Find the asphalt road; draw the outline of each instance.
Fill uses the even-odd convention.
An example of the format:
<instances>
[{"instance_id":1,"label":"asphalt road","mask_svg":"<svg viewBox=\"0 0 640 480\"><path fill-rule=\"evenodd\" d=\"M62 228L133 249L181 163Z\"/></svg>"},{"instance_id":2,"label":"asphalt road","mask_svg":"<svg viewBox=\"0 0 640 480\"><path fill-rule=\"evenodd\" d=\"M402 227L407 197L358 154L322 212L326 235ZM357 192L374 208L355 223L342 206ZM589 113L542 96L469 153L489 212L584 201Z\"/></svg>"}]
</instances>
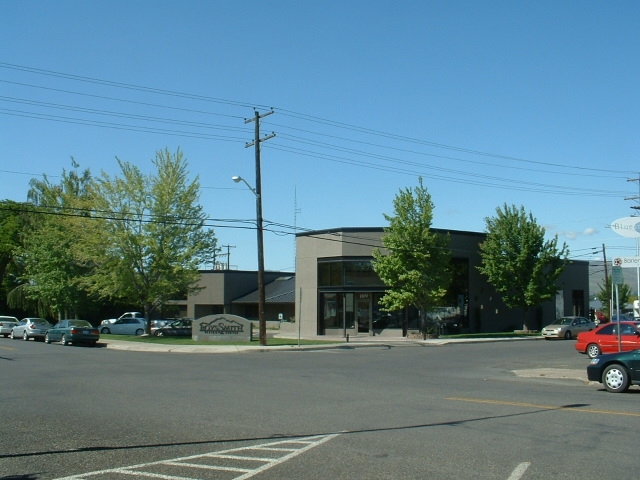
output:
<instances>
[{"instance_id":1,"label":"asphalt road","mask_svg":"<svg viewBox=\"0 0 640 480\"><path fill-rule=\"evenodd\" d=\"M627 394L611 394L581 379L589 359L573 350L573 342L528 341L456 345L348 348L313 351L279 351L209 355L118 351L102 348L68 347L0 338L1 404L4 417L0 423L0 480L79 478L105 479L158 478L223 479L519 479L638 479L638 440L640 389L634 386Z\"/></svg>"}]
</instances>

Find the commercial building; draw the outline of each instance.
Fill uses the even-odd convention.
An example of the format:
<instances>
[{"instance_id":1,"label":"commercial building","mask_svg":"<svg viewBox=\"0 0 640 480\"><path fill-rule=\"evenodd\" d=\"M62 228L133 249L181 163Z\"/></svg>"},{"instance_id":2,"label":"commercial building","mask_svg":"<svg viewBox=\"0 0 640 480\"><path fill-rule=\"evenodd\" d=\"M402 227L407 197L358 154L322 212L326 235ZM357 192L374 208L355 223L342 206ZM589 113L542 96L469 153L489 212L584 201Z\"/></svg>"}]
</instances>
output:
<instances>
[{"instance_id":1,"label":"commercial building","mask_svg":"<svg viewBox=\"0 0 640 480\"><path fill-rule=\"evenodd\" d=\"M171 304L178 307L180 311L180 316L196 319L205 316L225 313L241 316L250 320L258 320L258 293L256 289L258 280L257 272L253 271L223 270L200 270L199 291L190 295L184 300L171 302ZM295 314L294 307L294 289L295 275L290 272L265 272L264 280L265 284L265 319L276 322L293 320Z\"/></svg>"},{"instance_id":2,"label":"commercial building","mask_svg":"<svg viewBox=\"0 0 640 480\"><path fill-rule=\"evenodd\" d=\"M418 312L411 308L396 312L383 312L379 302L386 288L375 273L372 266L374 248L382 248L383 228L338 228L298 234L296 246L296 317L301 322L299 326L302 335L376 335L403 336L420 329ZM512 331L523 327L525 317L523 311L506 307L499 295L477 268L481 263L479 245L487 236L483 233L432 229L436 234L449 235L454 279L445 299L446 304L429 313L430 323L445 331L484 332ZM588 311L588 262L573 261L568 263L559 280L559 291L556 297L529 312L526 321L529 328L538 330L561 315L585 315Z\"/></svg>"},{"instance_id":3,"label":"commercial building","mask_svg":"<svg viewBox=\"0 0 640 480\"><path fill-rule=\"evenodd\" d=\"M355 337L361 335L404 336L420 330L419 313L413 308L387 313L380 307L380 300L387 288L373 270L373 250L378 247L384 251L382 243L383 227L368 228L339 228L301 233L296 236L296 272L265 272L265 318L268 323L288 322L289 329L304 336L331 335ZM526 319L522 310L508 308L495 290L477 268L481 263L479 245L487 237L484 233L431 229L436 233L448 235L452 258L453 281L442 305L428 313L429 324L441 333L466 332L471 333L521 330ZM182 315L194 318L223 313L238 315L256 322L258 316L257 271L212 270L201 271L200 290L185 300L173 303L179 305ZM538 330L562 315L588 315L589 262L570 260L560 278L556 297L529 311L525 322L531 330Z\"/></svg>"}]
</instances>

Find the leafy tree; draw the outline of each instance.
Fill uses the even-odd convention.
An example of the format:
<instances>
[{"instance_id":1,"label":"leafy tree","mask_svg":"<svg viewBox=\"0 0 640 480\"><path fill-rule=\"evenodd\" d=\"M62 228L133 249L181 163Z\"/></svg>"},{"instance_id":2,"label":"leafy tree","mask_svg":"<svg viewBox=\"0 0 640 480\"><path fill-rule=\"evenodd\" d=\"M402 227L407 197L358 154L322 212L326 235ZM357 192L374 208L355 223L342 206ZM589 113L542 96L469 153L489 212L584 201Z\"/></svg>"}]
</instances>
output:
<instances>
[{"instance_id":1,"label":"leafy tree","mask_svg":"<svg viewBox=\"0 0 640 480\"><path fill-rule=\"evenodd\" d=\"M83 254L96 265L97 273L88 279L91 288L103 298L111 298L144 308L148 334L152 315L168 300L177 298L198 290L196 284L199 278L198 267L213 258L217 241L213 231L205 228L206 215L199 203L199 180L188 181L187 163L179 149L173 155L166 149L157 152L153 163L156 169L155 175L143 175L138 167L118 159L122 175L113 179L104 172L95 185L95 197L98 210L109 212L102 235Z\"/></svg>"},{"instance_id":2,"label":"leafy tree","mask_svg":"<svg viewBox=\"0 0 640 480\"><path fill-rule=\"evenodd\" d=\"M21 234L25 227L26 209L24 205L19 203L8 200L0 201L0 294L3 298L0 301L0 308L4 309L6 300L7 293L16 287L16 281L17 277L20 273L19 251L21 243Z\"/></svg>"},{"instance_id":3,"label":"leafy tree","mask_svg":"<svg viewBox=\"0 0 640 480\"><path fill-rule=\"evenodd\" d=\"M414 189L406 188L397 194L393 201L394 216L383 215L389 223L382 238L382 242L388 253L384 253L379 249L374 250L374 270L388 288L380 302L386 311L398 310L412 305L419 310L423 336L427 333L426 312L438 305L445 294L451 280L449 237L430 231L434 206L430 195L419 177L419 186Z\"/></svg>"},{"instance_id":4,"label":"leafy tree","mask_svg":"<svg viewBox=\"0 0 640 480\"><path fill-rule=\"evenodd\" d=\"M529 309L555 296L558 289L556 283L563 270L568 254L568 248L565 243L559 251L557 235L552 240L544 241L545 229L537 224L531 213L527 214L522 206L519 209L505 204L502 209L496 208L497 217L485 218L487 234L486 240L479 246L482 263L478 268L502 296L504 303L511 308L520 307L524 312L524 330L528 329L526 320Z\"/></svg>"},{"instance_id":5,"label":"leafy tree","mask_svg":"<svg viewBox=\"0 0 640 480\"><path fill-rule=\"evenodd\" d=\"M89 170L79 173L77 169L79 165L72 160L73 169L69 171L63 170L62 179L59 184L51 183L47 177L31 180L28 198L31 205L28 225L25 230L20 255L24 264L23 283L12 292L10 297L11 303L24 309L35 308L39 316L77 316L79 310L88 303L88 292L81 287L81 278L91 272L91 267L84 264L77 256L77 248L95 227L86 214L91 204L90 192L91 176Z\"/></svg>"},{"instance_id":6,"label":"leafy tree","mask_svg":"<svg viewBox=\"0 0 640 480\"><path fill-rule=\"evenodd\" d=\"M603 313L610 318L612 318L610 310L611 293L616 290L612 290L612 277L610 274L603 285L598 283L600 290L595 297L601 302ZM628 284L624 283L618 286L618 295L621 306L625 305L627 303L631 303L633 299L631 287Z\"/></svg>"}]
</instances>

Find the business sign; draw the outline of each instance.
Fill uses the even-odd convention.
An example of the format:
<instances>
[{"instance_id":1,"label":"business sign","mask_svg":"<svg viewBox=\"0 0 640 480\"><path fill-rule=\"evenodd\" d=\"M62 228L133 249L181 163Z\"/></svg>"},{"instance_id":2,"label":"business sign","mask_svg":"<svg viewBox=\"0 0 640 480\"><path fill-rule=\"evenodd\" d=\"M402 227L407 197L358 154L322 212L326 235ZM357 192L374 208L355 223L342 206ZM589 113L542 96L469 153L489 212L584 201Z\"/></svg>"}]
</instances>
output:
<instances>
[{"instance_id":1,"label":"business sign","mask_svg":"<svg viewBox=\"0 0 640 480\"><path fill-rule=\"evenodd\" d=\"M248 320L240 316L225 314L211 315L200 318L193 322L192 331L192 339L196 341L243 341L250 342L252 337L252 323Z\"/></svg>"},{"instance_id":2,"label":"business sign","mask_svg":"<svg viewBox=\"0 0 640 480\"><path fill-rule=\"evenodd\" d=\"M614 267L629 268L635 268L640 267L640 257L636 256L637 257L616 257L612 260L612 264Z\"/></svg>"},{"instance_id":3,"label":"business sign","mask_svg":"<svg viewBox=\"0 0 640 480\"><path fill-rule=\"evenodd\" d=\"M640 217L626 217L615 220L610 226L613 231L619 235L626 237L635 238L640 238Z\"/></svg>"}]
</instances>

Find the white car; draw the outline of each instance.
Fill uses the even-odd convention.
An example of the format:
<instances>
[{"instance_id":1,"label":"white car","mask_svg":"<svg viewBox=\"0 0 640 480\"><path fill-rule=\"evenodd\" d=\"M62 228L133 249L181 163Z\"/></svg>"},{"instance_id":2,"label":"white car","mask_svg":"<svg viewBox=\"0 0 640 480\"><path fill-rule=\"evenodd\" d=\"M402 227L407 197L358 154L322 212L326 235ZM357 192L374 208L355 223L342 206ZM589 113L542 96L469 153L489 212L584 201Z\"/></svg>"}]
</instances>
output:
<instances>
[{"instance_id":1,"label":"white car","mask_svg":"<svg viewBox=\"0 0 640 480\"><path fill-rule=\"evenodd\" d=\"M144 314L140 312L125 312L125 313L116 319L116 318L102 320L101 325L113 324L118 320L119 320L127 318L137 318L145 320L144 319Z\"/></svg>"},{"instance_id":2,"label":"white car","mask_svg":"<svg viewBox=\"0 0 640 480\"><path fill-rule=\"evenodd\" d=\"M106 334L136 335L139 336L144 334L145 324L145 320L141 318L121 318L110 324L102 324L100 327L100 334Z\"/></svg>"},{"instance_id":3,"label":"white car","mask_svg":"<svg viewBox=\"0 0 640 480\"><path fill-rule=\"evenodd\" d=\"M24 318L17 323L11 330L10 335L11 339L17 339L21 338L26 341L32 338L42 340L44 340L45 335L52 326L47 320L40 318Z\"/></svg>"},{"instance_id":4,"label":"white car","mask_svg":"<svg viewBox=\"0 0 640 480\"><path fill-rule=\"evenodd\" d=\"M18 319L16 317L8 316L0 316L0 335L6 338L10 335L12 328L18 323Z\"/></svg>"}]
</instances>

